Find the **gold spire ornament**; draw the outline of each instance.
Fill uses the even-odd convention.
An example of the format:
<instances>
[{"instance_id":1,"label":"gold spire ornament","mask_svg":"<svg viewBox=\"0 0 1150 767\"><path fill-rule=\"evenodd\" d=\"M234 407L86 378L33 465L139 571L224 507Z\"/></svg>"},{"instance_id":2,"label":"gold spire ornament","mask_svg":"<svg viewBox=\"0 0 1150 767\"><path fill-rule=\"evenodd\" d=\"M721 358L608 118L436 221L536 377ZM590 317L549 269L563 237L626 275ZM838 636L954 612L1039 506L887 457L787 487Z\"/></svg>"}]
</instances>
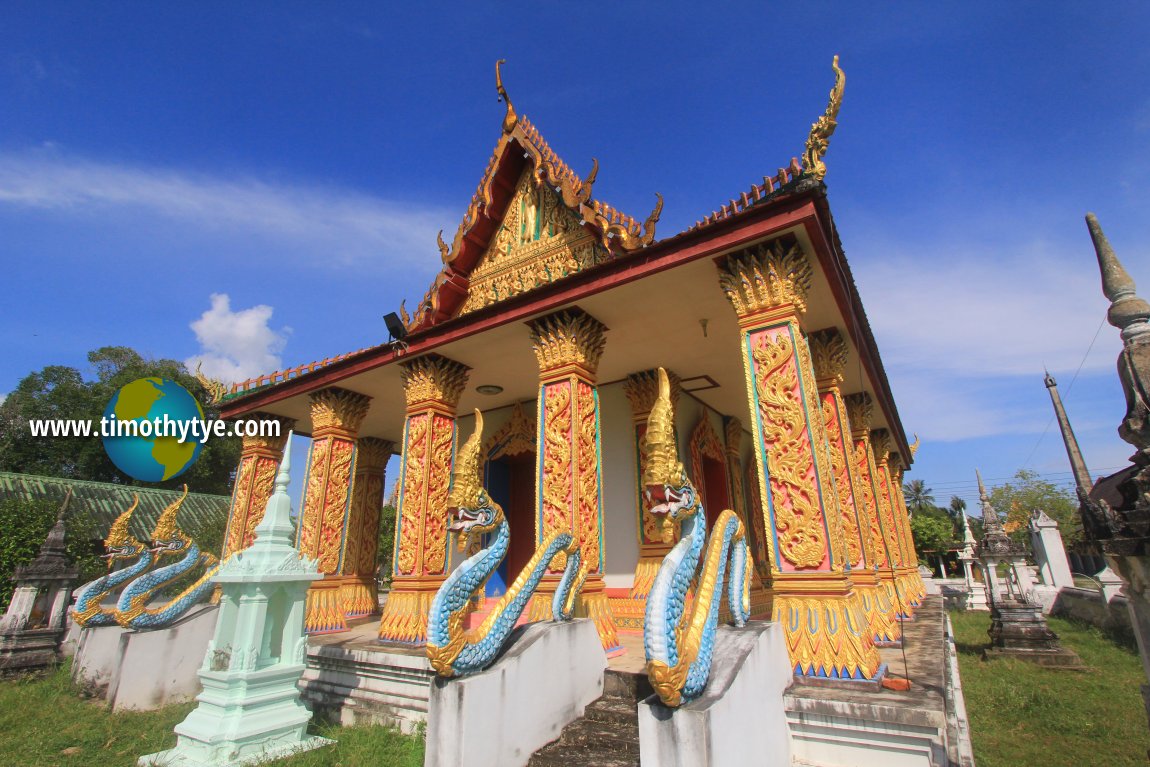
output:
<instances>
[{"instance_id":1,"label":"gold spire ornament","mask_svg":"<svg viewBox=\"0 0 1150 767\"><path fill-rule=\"evenodd\" d=\"M501 74L501 65L507 62L504 58L496 61L496 75L498 99L506 104L506 114L503 123L503 130L505 134L510 134L515 128L518 122L518 117L514 109L511 101L503 85Z\"/></svg>"},{"instance_id":2,"label":"gold spire ornament","mask_svg":"<svg viewBox=\"0 0 1150 767\"><path fill-rule=\"evenodd\" d=\"M480 481L481 443L484 424L481 410L475 409L475 427L473 433L459 449L456 458L452 484L446 503L448 509L474 506L477 497L485 491ZM467 541L467 531L460 531L457 542L460 552L465 549Z\"/></svg>"},{"instance_id":3,"label":"gold spire ornament","mask_svg":"<svg viewBox=\"0 0 1150 767\"><path fill-rule=\"evenodd\" d=\"M202 362L198 362L194 374L196 379L206 391L209 397L209 404L213 405L221 401L227 393L228 389L227 385L220 381L209 377L202 373Z\"/></svg>"},{"instance_id":4,"label":"gold spire ornament","mask_svg":"<svg viewBox=\"0 0 1150 767\"><path fill-rule=\"evenodd\" d=\"M680 487L686 479L684 467L678 459L675 441L670 381L664 368L660 367L658 371L659 393L648 417L647 428L644 438L647 459L643 480L644 487L657 486ZM664 544L673 541L674 526L669 514L662 517L662 537Z\"/></svg>"},{"instance_id":5,"label":"gold spire ornament","mask_svg":"<svg viewBox=\"0 0 1150 767\"><path fill-rule=\"evenodd\" d=\"M822 159L825 155L829 146L829 140L837 126L837 116L841 107L845 83L845 74L838 65L839 57L835 54L832 65L835 72L835 83L830 92L828 105L824 114L813 124L805 146L803 165L804 171L817 180L822 181L826 173L826 166Z\"/></svg>"}]
</instances>

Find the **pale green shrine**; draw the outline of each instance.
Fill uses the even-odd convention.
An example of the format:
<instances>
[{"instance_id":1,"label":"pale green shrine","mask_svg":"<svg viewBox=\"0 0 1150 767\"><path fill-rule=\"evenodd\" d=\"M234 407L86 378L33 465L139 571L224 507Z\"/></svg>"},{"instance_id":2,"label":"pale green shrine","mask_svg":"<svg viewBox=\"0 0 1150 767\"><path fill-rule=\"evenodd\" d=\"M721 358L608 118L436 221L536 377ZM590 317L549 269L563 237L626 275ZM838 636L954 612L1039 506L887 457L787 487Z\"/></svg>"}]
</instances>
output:
<instances>
[{"instance_id":1,"label":"pale green shrine","mask_svg":"<svg viewBox=\"0 0 1150 767\"><path fill-rule=\"evenodd\" d=\"M294 536L289 496L290 437L268 504L252 545L228 558L213 579L222 589L217 626L199 673L203 690L197 697L198 707L174 729L178 737L176 748L140 757L138 764L177 767L222 767L268 761L335 742L328 739L305 734L311 715L301 701L297 684L305 668L307 640L304 630L305 599L309 583L320 578L315 561L302 559L293 544Z\"/></svg>"}]
</instances>

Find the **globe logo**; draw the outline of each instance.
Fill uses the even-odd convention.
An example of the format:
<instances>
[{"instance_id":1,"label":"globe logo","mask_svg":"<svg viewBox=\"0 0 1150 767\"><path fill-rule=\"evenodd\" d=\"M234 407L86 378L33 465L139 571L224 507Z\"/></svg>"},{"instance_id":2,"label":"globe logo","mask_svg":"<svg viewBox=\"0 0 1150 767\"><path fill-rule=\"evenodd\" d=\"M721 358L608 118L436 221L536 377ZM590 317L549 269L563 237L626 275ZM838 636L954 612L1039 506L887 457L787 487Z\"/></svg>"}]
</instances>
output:
<instances>
[{"instance_id":1,"label":"globe logo","mask_svg":"<svg viewBox=\"0 0 1150 767\"><path fill-rule=\"evenodd\" d=\"M135 380L119 389L105 409L101 428L103 447L117 468L134 479L147 482L161 482L181 475L195 463L203 447L199 437L203 432L204 413L199 403L184 387L168 378L149 377Z\"/></svg>"}]
</instances>

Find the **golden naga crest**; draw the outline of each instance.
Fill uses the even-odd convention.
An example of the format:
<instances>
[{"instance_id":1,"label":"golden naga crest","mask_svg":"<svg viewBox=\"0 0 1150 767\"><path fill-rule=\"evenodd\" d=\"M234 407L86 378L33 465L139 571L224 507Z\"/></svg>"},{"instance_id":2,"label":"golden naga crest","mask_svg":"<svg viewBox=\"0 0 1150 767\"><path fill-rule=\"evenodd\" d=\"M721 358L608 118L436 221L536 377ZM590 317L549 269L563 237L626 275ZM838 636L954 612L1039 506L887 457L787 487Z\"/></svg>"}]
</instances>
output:
<instances>
[{"instance_id":1,"label":"golden naga crest","mask_svg":"<svg viewBox=\"0 0 1150 767\"><path fill-rule=\"evenodd\" d=\"M133 502L128 509L119 515L111 525L107 536L104 542L107 552L112 555L130 550L134 553L144 548L144 544L134 537L129 530L130 517L138 507L139 501L139 494L133 494Z\"/></svg>"},{"instance_id":2,"label":"golden naga crest","mask_svg":"<svg viewBox=\"0 0 1150 767\"><path fill-rule=\"evenodd\" d=\"M502 508L491 500L481 482L483 417L480 410L475 409L475 427L473 433L457 452L451 488L446 503L450 519L450 529L457 533L457 545L460 551L465 550L469 535L490 532L503 520ZM489 520L484 512L488 509L492 512Z\"/></svg>"},{"instance_id":3,"label":"golden naga crest","mask_svg":"<svg viewBox=\"0 0 1150 767\"><path fill-rule=\"evenodd\" d=\"M658 371L659 393L648 417L645 445L647 461L643 479L644 486L682 486L686 480L685 468L678 459L675 438L669 379L664 368L660 367Z\"/></svg>"},{"instance_id":4,"label":"golden naga crest","mask_svg":"<svg viewBox=\"0 0 1150 767\"><path fill-rule=\"evenodd\" d=\"M845 85L845 74L838 65L839 57L835 54L832 65L835 72L835 83L831 90L827 107L823 115L813 124L805 146L803 166L804 170L820 181L826 176L826 166L823 159L829 147L829 140L837 126L837 118L842 102Z\"/></svg>"},{"instance_id":5,"label":"golden naga crest","mask_svg":"<svg viewBox=\"0 0 1150 767\"><path fill-rule=\"evenodd\" d=\"M177 525L177 514L188 494L188 488L185 483L181 497L167 507L158 519L151 537L154 544L159 545L161 549L160 553L173 553L181 551L191 545L192 539Z\"/></svg>"}]
</instances>

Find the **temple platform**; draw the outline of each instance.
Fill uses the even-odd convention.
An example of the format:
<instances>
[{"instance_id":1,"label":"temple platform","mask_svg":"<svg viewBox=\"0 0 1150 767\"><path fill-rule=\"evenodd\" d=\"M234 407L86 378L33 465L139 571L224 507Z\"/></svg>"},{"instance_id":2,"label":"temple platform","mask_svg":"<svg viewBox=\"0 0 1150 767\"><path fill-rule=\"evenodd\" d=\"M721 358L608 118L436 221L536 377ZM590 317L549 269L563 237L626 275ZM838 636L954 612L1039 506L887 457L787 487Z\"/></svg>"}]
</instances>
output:
<instances>
[{"instance_id":1,"label":"temple platform","mask_svg":"<svg viewBox=\"0 0 1150 767\"><path fill-rule=\"evenodd\" d=\"M941 596L928 596L913 620L904 623L905 673L902 649L881 647L880 654L890 679L910 678L910 690L870 689L865 685L845 682L830 686L794 683L783 697L793 744L794 764L803 767L847 767L877 765L884 767L973 767L974 763L952 635ZM376 638L377 616L351 621L350 631L310 637L306 671L301 682L304 699L319 717L347 725L377 722L411 731L426 720L432 672L422 648L379 644ZM643 634L621 630L619 637L625 652L608 660L611 672L642 674L644 666Z\"/></svg>"},{"instance_id":2,"label":"temple platform","mask_svg":"<svg viewBox=\"0 0 1150 767\"><path fill-rule=\"evenodd\" d=\"M882 661L887 667L888 681L910 678L911 686L906 692L885 687L875 692L845 682L833 687L796 682L786 693L784 702L792 738L795 765L826 767L869 767L973 767L974 763L953 638L941 595L926 596L913 621L903 622L904 648L879 648Z\"/></svg>"}]
</instances>

